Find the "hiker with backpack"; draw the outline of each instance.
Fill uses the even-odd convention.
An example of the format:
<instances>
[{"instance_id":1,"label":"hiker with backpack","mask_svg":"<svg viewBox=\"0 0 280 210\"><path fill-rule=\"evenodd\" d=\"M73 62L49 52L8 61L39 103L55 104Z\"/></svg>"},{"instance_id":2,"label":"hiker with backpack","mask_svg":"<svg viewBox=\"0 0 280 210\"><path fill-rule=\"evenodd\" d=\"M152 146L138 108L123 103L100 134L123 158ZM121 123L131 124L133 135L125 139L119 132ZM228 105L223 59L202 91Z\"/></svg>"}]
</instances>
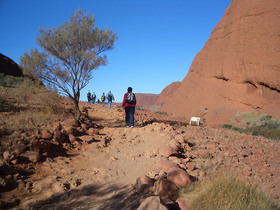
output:
<instances>
[{"instance_id":1,"label":"hiker with backpack","mask_svg":"<svg viewBox=\"0 0 280 210\"><path fill-rule=\"evenodd\" d=\"M96 99L96 95L95 92L93 92L91 98L93 104L95 104Z\"/></svg>"},{"instance_id":2,"label":"hiker with backpack","mask_svg":"<svg viewBox=\"0 0 280 210\"><path fill-rule=\"evenodd\" d=\"M112 104L112 100L113 102L115 100L113 94L112 95L111 91L109 91L106 97L108 101L108 106L110 110Z\"/></svg>"},{"instance_id":3,"label":"hiker with backpack","mask_svg":"<svg viewBox=\"0 0 280 210\"><path fill-rule=\"evenodd\" d=\"M101 103L104 107L105 103L105 97L106 99L105 94L104 92L101 97Z\"/></svg>"},{"instance_id":4,"label":"hiker with backpack","mask_svg":"<svg viewBox=\"0 0 280 210\"><path fill-rule=\"evenodd\" d=\"M130 87L128 87L127 93L125 93L122 104L122 106L125 110L125 118L126 126L129 127L134 127L134 117L136 102L136 98L134 93L132 93L132 88Z\"/></svg>"},{"instance_id":5,"label":"hiker with backpack","mask_svg":"<svg viewBox=\"0 0 280 210\"><path fill-rule=\"evenodd\" d=\"M88 103L90 103L91 98L91 94L90 90L88 90L87 95Z\"/></svg>"}]
</instances>

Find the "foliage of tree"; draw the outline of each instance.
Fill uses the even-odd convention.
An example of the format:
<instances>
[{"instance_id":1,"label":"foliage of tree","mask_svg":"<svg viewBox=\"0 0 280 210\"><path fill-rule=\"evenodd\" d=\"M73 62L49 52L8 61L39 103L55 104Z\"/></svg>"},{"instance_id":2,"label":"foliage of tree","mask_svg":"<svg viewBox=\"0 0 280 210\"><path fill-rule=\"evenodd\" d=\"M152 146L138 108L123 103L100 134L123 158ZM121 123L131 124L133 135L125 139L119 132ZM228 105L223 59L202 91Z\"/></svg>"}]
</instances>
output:
<instances>
[{"instance_id":1,"label":"foliage of tree","mask_svg":"<svg viewBox=\"0 0 280 210\"><path fill-rule=\"evenodd\" d=\"M65 22L61 26L57 26L52 29L44 29L40 28L37 37L37 44L41 47L42 52L36 49L31 49L29 53L25 52L20 59L20 63L25 72L33 75L42 81L45 85L49 86L50 85L60 93L72 99L75 105L76 115L76 119L80 118L79 102L80 98L80 92L89 82L92 78L92 71L98 67L107 64L107 57L103 53L113 49L114 43L117 39L116 33L113 33L109 28L101 29L95 26L95 17L89 14L84 14L79 8L75 13L71 15L69 22Z\"/></svg>"}]
</instances>

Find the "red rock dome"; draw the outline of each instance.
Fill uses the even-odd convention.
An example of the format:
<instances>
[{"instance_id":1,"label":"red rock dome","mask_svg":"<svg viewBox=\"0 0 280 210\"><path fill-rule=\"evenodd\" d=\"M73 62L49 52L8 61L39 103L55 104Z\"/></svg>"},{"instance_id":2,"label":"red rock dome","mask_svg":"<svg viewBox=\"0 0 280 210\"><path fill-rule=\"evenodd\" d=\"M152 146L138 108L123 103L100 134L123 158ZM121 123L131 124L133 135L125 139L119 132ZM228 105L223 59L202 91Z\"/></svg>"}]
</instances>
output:
<instances>
[{"instance_id":1,"label":"red rock dome","mask_svg":"<svg viewBox=\"0 0 280 210\"><path fill-rule=\"evenodd\" d=\"M189 117L198 115L204 117L207 123L212 124L217 124L226 123L229 118L237 111L255 111L272 115L273 117L280 118L280 15L280 0L233 0L220 21L212 32L210 37L201 51L195 57L187 75L181 83L173 95L165 100L162 110L177 115Z\"/></svg>"}]
</instances>

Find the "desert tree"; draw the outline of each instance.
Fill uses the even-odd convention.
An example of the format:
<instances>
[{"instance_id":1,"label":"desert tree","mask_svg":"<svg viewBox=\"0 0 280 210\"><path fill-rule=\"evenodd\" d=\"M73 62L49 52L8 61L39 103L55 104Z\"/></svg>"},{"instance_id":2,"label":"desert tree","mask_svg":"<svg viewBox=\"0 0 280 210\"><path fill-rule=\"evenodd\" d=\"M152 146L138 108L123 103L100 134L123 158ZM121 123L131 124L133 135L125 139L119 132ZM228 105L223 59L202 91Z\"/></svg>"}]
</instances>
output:
<instances>
[{"instance_id":1,"label":"desert tree","mask_svg":"<svg viewBox=\"0 0 280 210\"><path fill-rule=\"evenodd\" d=\"M75 107L75 116L78 121L81 113L79 108L80 92L89 82L92 78L92 71L98 67L107 64L107 56L103 53L113 49L114 43L117 39L116 33L113 33L109 28L101 29L95 26L95 17L89 14L84 14L79 8L70 17L69 21L62 24L51 29L47 28L46 29L40 28L37 37L37 42L42 50L30 49L30 52L25 52L20 59L20 64L25 72L29 73L39 79L47 86L51 86L61 94L66 96L73 100Z\"/></svg>"}]
</instances>

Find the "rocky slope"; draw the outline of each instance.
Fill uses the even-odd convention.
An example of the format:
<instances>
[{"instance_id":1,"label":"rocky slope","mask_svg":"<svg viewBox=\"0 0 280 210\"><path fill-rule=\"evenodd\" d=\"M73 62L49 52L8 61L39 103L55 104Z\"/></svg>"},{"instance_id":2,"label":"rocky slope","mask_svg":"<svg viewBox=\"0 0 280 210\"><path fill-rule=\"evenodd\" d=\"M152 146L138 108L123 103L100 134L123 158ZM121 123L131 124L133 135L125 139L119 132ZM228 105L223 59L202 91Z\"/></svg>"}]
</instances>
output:
<instances>
[{"instance_id":1,"label":"rocky slope","mask_svg":"<svg viewBox=\"0 0 280 210\"><path fill-rule=\"evenodd\" d=\"M197 116L202 116L208 124L226 123L230 116L237 111L255 111L272 115L273 117L280 118L280 61L279 57L280 53L280 1L276 0L270 0L266 1L258 0L233 0L226 11L221 20L213 30L209 39L203 48L194 59L187 75L178 88L174 95L166 99L162 109L167 112L186 117Z\"/></svg>"}]
</instances>

